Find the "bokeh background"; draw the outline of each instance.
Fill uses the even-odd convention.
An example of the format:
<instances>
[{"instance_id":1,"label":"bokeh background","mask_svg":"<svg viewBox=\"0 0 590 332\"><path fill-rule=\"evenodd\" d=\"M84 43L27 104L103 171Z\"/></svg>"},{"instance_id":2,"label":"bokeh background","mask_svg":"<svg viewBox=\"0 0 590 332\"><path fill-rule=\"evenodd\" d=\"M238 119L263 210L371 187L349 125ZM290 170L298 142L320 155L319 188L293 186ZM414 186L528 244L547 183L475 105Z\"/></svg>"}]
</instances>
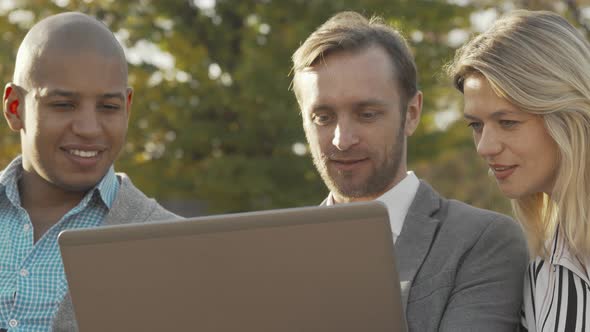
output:
<instances>
[{"instance_id":1,"label":"bokeh background","mask_svg":"<svg viewBox=\"0 0 590 332\"><path fill-rule=\"evenodd\" d=\"M16 52L25 33L36 21L55 13L74 10L95 16L106 23L125 47L130 68L130 82L135 92L127 144L116 165L117 170L128 173L139 188L171 209L186 216L280 208L319 204L328 192L313 167L305 140L298 108L290 87L290 55L314 29L339 10L355 10L369 16L378 14L400 29L410 42L419 70L419 85L425 96L421 126L409 143L409 164L418 176L428 180L442 194L485 208L510 213L509 203L498 191L484 164L475 154L470 131L461 118L461 98L444 74L442 67L450 61L456 49L471 36L486 29L501 14L519 8L553 10L563 15L587 35L590 18L590 4L584 1L382 0L0 0L0 76L5 83L11 80ZM5 165L20 152L19 138L4 122L0 127L0 164Z\"/></svg>"}]
</instances>

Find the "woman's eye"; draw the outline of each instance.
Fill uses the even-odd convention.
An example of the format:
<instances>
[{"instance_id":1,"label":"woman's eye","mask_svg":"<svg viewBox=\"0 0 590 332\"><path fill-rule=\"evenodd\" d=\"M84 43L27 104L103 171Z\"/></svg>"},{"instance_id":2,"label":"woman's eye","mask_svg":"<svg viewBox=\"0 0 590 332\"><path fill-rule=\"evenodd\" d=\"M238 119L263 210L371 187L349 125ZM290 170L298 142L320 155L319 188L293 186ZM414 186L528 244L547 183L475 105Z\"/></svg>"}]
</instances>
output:
<instances>
[{"instance_id":1,"label":"woman's eye","mask_svg":"<svg viewBox=\"0 0 590 332\"><path fill-rule=\"evenodd\" d=\"M512 128L518 124L519 123L518 121L510 120L500 120L499 122L502 127L505 128Z\"/></svg>"}]
</instances>

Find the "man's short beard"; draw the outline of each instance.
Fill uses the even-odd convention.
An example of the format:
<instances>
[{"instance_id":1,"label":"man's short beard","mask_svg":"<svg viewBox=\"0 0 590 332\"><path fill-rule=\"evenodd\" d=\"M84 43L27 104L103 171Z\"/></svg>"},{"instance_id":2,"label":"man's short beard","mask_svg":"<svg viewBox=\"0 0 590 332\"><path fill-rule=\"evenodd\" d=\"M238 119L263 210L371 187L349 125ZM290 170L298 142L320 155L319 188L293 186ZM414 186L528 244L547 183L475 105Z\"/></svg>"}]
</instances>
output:
<instances>
[{"instance_id":1,"label":"man's short beard","mask_svg":"<svg viewBox=\"0 0 590 332\"><path fill-rule=\"evenodd\" d=\"M382 164L376 166L372 173L365 182L356 186L343 187L339 187L337 183L330 175L327 167L329 156L322 154L318 151L312 154L314 163L324 182L330 191L338 196L350 199L367 198L374 198L379 196L385 192L390 187L398 172L402 161L405 143L405 137L403 129L400 129L396 139L385 159ZM348 175L353 176L353 172L342 172L344 176Z\"/></svg>"}]
</instances>

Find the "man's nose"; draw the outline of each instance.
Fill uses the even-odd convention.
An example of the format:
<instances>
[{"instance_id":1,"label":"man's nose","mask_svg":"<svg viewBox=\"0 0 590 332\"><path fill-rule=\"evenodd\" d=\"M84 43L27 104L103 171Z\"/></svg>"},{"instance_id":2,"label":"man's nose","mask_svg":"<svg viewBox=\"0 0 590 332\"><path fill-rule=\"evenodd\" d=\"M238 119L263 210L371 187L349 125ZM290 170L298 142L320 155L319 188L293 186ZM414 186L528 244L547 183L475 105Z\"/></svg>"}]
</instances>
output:
<instances>
[{"instance_id":1,"label":"man's nose","mask_svg":"<svg viewBox=\"0 0 590 332\"><path fill-rule=\"evenodd\" d=\"M75 134L82 137L92 138L100 135L101 129L98 110L96 109L96 105L90 104L82 104L75 112L74 121L73 119L72 129Z\"/></svg>"},{"instance_id":2,"label":"man's nose","mask_svg":"<svg viewBox=\"0 0 590 332\"><path fill-rule=\"evenodd\" d=\"M358 134L354 125L345 121L343 121L338 123L334 131L334 137L332 143L338 150L343 151L347 150L353 146L359 143L359 139Z\"/></svg>"}]
</instances>

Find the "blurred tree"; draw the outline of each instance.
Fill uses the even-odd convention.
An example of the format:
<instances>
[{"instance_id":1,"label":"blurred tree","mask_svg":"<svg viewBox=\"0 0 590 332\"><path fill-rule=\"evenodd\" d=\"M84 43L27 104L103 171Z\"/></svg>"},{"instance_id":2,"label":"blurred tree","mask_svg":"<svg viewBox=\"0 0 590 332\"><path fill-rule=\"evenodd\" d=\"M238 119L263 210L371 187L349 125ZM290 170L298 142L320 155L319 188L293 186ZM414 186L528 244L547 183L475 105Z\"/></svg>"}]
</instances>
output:
<instances>
[{"instance_id":1,"label":"blurred tree","mask_svg":"<svg viewBox=\"0 0 590 332\"><path fill-rule=\"evenodd\" d=\"M130 83L136 90L127 144L116 168L128 173L140 188L159 199L194 199L206 203L208 213L232 212L318 204L328 193L310 161L297 104L290 90L290 55L315 28L336 12L354 9L367 15L379 15L402 30L409 40L419 68L420 86L426 96L421 128L410 140L410 166L447 196L459 198L479 206L509 212L507 201L501 197L474 154L469 130L460 122L460 97L441 74L443 65L451 59L455 49L481 27L481 20L493 20L497 14L519 6L518 2L451 0L296 0L288 1L266 0L151 0L129 1L97 0L5 0L0 2L0 77L10 82L17 48L29 27L41 18L57 12L76 10L96 16L110 27L125 46L130 64ZM1 126L0 161L6 165L18 152L18 134L9 134L7 126Z\"/></svg>"}]
</instances>

